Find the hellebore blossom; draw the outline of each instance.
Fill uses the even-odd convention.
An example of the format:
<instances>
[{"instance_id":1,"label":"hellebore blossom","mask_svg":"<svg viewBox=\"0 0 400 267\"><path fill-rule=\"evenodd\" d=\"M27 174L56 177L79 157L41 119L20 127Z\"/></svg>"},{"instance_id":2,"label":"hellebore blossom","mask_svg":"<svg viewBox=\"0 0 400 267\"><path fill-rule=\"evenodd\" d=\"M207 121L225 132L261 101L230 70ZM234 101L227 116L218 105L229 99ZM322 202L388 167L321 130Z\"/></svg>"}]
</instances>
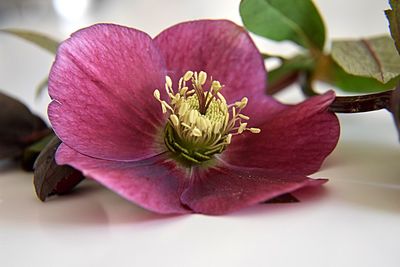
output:
<instances>
[{"instance_id":1,"label":"hellebore blossom","mask_svg":"<svg viewBox=\"0 0 400 267\"><path fill-rule=\"evenodd\" d=\"M335 97L332 92L308 100L296 106L284 105L265 95L266 75L263 59L245 30L227 20L200 20L178 24L165 30L153 39L139 30L111 24L99 24L78 31L60 45L49 79L49 93L52 99L48 111L51 124L62 142L56 154L57 163L70 165L129 200L147 209L161 213L189 213L222 214L264 201L306 186L323 184L325 179L313 179L306 177L319 169L323 160L334 148L338 140L339 126L336 116L326 109Z\"/></svg>"}]
</instances>

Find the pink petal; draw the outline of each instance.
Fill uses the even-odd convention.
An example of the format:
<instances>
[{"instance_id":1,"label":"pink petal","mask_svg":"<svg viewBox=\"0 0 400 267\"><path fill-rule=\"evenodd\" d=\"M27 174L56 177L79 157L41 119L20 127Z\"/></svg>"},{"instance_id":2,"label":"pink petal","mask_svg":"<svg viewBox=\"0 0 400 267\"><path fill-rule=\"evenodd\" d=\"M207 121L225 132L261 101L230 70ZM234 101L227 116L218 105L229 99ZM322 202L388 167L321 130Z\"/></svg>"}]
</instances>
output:
<instances>
[{"instance_id":1,"label":"pink petal","mask_svg":"<svg viewBox=\"0 0 400 267\"><path fill-rule=\"evenodd\" d=\"M184 22L171 27L160 33L155 39L163 54L166 60L168 70L174 82L177 82L180 77L188 70L197 71L205 71L216 80L220 81L225 86L221 92L225 97L229 103L242 99L245 95L253 106L246 109L245 113L252 117L258 117L267 110L260 110L257 106L269 104L271 109L276 103L273 99L265 95L266 79L266 73L263 59L247 32L241 27L227 20L200 20L198 21Z\"/></svg>"},{"instance_id":2,"label":"pink petal","mask_svg":"<svg viewBox=\"0 0 400 267\"><path fill-rule=\"evenodd\" d=\"M261 134L256 134L246 133L233 138L231 143L225 152L221 156L223 160L233 165L240 166L262 168L280 173L306 175L310 174L318 170L326 156L330 154L337 144L340 130L338 121L336 115L326 110L335 97L334 92L329 92L323 95L311 98L295 106L288 106L276 116L269 116L261 126Z\"/></svg>"},{"instance_id":3,"label":"pink petal","mask_svg":"<svg viewBox=\"0 0 400 267\"><path fill-rule=\"evenodd\" d=\"M185 180L185 171L176 166L176 164L162 156L159 156L137 162L125 162L111 161L92 158L81 154L70 148L66 145L62 144L57 151L56 158L58 164L67 164L82 171L84 175L92 178L125 198L143 207L152 211L165 214L176 213L187 213L191 211L182 206L179 199Z\"/></svg>"},{"instance_id":4,"label":"pink petal","mask_svg":"<svg viewBox=\"0 0 400 267\"><path fill-rule=\"evenodd\" d=\"M163 88L166 74L164 62L153 42L148 35L135 29L109 24L99 24L79 31L75 33L59 47L56 60L50 72L49 91L52 100L48 111L50 120L54 130L64 143L83 154L103 159L130 160L145 158L159 153L155 140L155 135L159 135L164 123L159 103L154 99L153 94L154 89Z\"/></svg>"},{"instance_id":5,"label":"pink petal","mask_svg":"<svg viewBox=\"0 0 400 267\"><path fill-rule=\"evenodd\" d=\"M272 172L266 169L255 169L222 165L222 166L201 170L197 170L192 178L194 183L182 194L181 201L196 212L207 214L222 214L230 212L271 199L280 195L292 192L303 187L321 185L327 181L323 179L319 179L315 180L301 175L286 175Z\"/></svg>"}]
</instances>

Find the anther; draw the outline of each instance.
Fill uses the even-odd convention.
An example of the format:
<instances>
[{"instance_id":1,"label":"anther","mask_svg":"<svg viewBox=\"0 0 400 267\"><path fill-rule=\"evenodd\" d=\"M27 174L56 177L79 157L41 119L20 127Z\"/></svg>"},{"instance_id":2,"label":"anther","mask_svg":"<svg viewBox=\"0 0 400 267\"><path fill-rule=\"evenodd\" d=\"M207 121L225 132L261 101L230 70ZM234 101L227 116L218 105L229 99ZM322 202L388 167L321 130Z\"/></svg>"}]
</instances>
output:
<instances>
[{"instance_id":1,"label":"anther","mask_svg":"<svg viewBox=\"0 0 400 267\"><path fill-rule=\"evenodd\" d=\"M184 77L183 77L185 81L189 81L192 77L193 76L193 72L191 71L187 71L184 75Z\"/></svg>"},{"instance_id":2,"label":"anther","mask_svg":"<svg viewBox=\"0 0 400 267\"><path fill-rule=\"evenodd\" d=\"M182 103L179 108L179 111L178 112L180 116L182 116L188 111L189 107L190 106L186 103Z\"/></svg>"},{"instance_id":3,"label":"anther","mask_svg":"<svg viewBox=\"0 0 400 267\"><path fill-rule=\"evenodd\" d=\"M222 102L226 104L226 100L223 95L219 92L218 91L217 95L219 99L221 99Z\"/></svg>"},{"instance_id":4,"label":"anther","mask_svg":"<svg viewBox=\"0 0 400 267\"><path fill-rule=\"evenodd\" d=\"M208 120L204 118L199 116L198 118L197 116L197 119L196 124L199 129L203 131L205 131L207 129L207 125L206 120Z\"/></svg>"},{"instance_id":5,"label":"anther","mask_svg":"<svg viewBox=\"0 0 400 267\"><path fill-rule=\"evenodd\" d=\"M257 128L249 128L248 130L252 133L253 133L257 134L261 132L261 129Z\"/></svg>"},{"instance_id":6,"label":"anther","mask_svg":"<svg viewBox=\"0 0 400 267\"><path fill-rule=\"evenodd\" d=\"M204 85L207 79L207 74L203 71L202 70L199 74L199 83L202 85Z\"/></svg>"},{"instance_id":7,"label":"anther","mask_svg":"<svg viewBox=\"0 0 400 267\"><path fill-rule=\"evenodd\" d=\"M170 117L171 120L174 126L179 126L179 118L174 114L173 113Z\"/></svg>"},{"instance_id":8,"label":"anther","mask_svg":"<svg viewBox=\"0 0 400 267\"><path fill-rule=\"evenodd\" d=\"M194 110L191 110L189 114L189 122L192 124L194 124L198 116L198 111Z\"/></svg>"},{"instance_id":9,"label":"anther","mask_svg":"<svg viewBox=\"0 0 400 267\"><path fill-rule=\"evenodd\" d=\"M158 89L154 90L153 94L156 99L159 100L160 100L160 93Z\"/></svg>"},{"instance_id":10,"label":"anther","mask_svg":"<svg viewBox=\"0 0 400 267\"><path fill-rule=\"evenodd\" d=\"M220 92L219 91L222 87L220 83L218 82L220 81L213 81L212 84L212 90L216 93Z\"/></svg>"},{"instance_id":11,"label":"anther","mask_svg":"<svg viewBox=\"0 0 400 267\"><path fill-rule=\"evenodd\" d=\"M202 136L202 132L197 128L194 128L192 131L192 135L197 137L201 137Z\"/></svg>"},{"instance_id":12,"label":"anther","mask_svg":"<svg viewBox=\"0 0 400 267\"><path fill-rule=\"evenodd\" d=\"M187 93L188 87L184 87L182 88L181 88L179 93L181 94L179 95L183 95L181 96L185 95L186 91Z\"/></svg>"},{"instance_id":13,"label":"anther","mask_svg":"<svg viewBox=\"0 0 400 267\"><path fill-rule=\"evenodd\" d=\"M239 117L245 120L249 120L250 118L247 116L243 114L238 114Z\"/></svg>"},{"instance_id":14,"label":"anther","mask_svg":"<svg viewBox=\"0 0 400 267\"><path fill-rule=\"evenodd\" d=\"M191 127L191 126L183 122L180 124L186 128L190 129Z\"/></svg>"},{"instance_id":15,"label":"anther","mask_svg":"<svg viewBox=\"0 0 400 267\"><path fill-rule=\"evenodd\" d=\"M172 88L172 81L170 77L168 76L166 76L166 86L167 84L168 88Z\"/></svg>"},{"instance_id":16,"label":"anther","mask_svg":"<svg viewBox=\"0 0 400 267\"><path fill-rule=\"evenodd\" d=\"M218 134L219 133L222 126L220 122L216 122L214 125L214 132L213 130L214 134Z\"/></svg>"},{"instance_id":17,"label":"anther","mask_svg":"<svg viewBox=\"0 0 400 267\"><path fill-rule=\"evenodd\" d=\"M232 135L233 134L228 134L228 136L226 138L226 143L229 144L231 143Z\"/></svg>"},{"instance_id":18,"label":"anther","mask_svg":"<svg viewBox=\"0 0 400 267\"><path fill-rule=\"evenodd\" d=\"M237 132L240 134L246 129L247 123L241 123Z\"/></svg>"}]
</instances>

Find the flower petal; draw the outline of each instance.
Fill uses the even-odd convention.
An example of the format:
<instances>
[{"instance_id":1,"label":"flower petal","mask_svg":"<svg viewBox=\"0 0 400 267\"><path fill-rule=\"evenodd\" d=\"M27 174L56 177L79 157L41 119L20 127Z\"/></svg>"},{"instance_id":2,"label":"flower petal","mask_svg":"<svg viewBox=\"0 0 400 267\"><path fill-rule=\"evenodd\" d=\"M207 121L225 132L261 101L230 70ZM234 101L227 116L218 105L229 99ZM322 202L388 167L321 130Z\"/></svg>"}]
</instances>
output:
<instances>
[{"instance_id":1,"label":"flower petal","mask_svg":"<svg viewBox=\"0 0 400 267\"><path fill-rule=\"evenodd\" d=\"M266 169L256 169L230 166L222 164L221 166L195 172L192 178L194 182L182 195L181 200L195 212L207 214L222 214L230 212L277 197L283 194L289 193L306 186L316 186L324 183L328 180L322 179L313 179L300 175L287 175L272 172Z\"/></svg>"},{"instance_id":2,"label":"flower petal","mask_svg":"<svg viewBox=\"0 0 400 267\"><path fill-rule=\"evenodd\" d=\"M183 188L185 175L184 171L178 168L175 163L162 156L159 156L136 162L127 162L111 161L92 158L81 154L70 148L66 144L61 144L56 155L57 164L68 164L81 171L87 176L95 180L127 199L145 208L156 212L165 214L176 213L185 213L192 212L181 205L179 197Z\"/></svg>"},{"instance_id":3,"label":"flower petal","mask_svg":"<svg viewBox=\"0 0 400 267\"><path fill-rule=\"evenodd\" d=\"M178 24L167 29L160 33L155 39L166 60L167 67L170 75L174 82L177 82L180 77L188 70L197 71L205 71L216 80L220 81L225 87L221 91L228 103L240 100L245 96L249 98L249 102L253 106L246 108L245 113L252 117L257 113L257 105L269 103L273 99L265 95L266 79L266 73L263 59L247 32L241 27L228 20L197 20Z\"/></svg>"},{"instance_id":4,"label":"flower petal","mask_svg":"<svg viewBox=\"0 0 400 267\"><path fill-rule=\"evenodd\" d=\"M248 167L262 168L288 174L308 175L318 170L326 156L330 154L337 144L340 130L339 123L335 114L326 110L335 97L334 92L329 92L321 96L317 96L309 99L296 106L288 106L275 117L268 116L267 120L260 126L262 132L258 134L247 133L234 137L230 145L227 149L221 156L223 160L233 165Z\"/></svg>"},{"instance_id":5,"label":"flower petal","mask_svg":"<svg viewBox=\"0 0 400 267\"><path fill-rule=\"evenodd\" d=\"M164 87L165 75L165 64L157 49L148 35L135 29L109 24L98 24L79 31L75 33L59 47L56 60L51 69L49 80L49 93L52 99L48 112L50 121L56 133L64 143L83 154L103 159L126 160L134 160L148 157L159 153L154 144L154 136L158 134L163 123L163 117L154 110L161 110L158 102L154 99L153 94L154 89Z\"/></svg>"}]
</instances>

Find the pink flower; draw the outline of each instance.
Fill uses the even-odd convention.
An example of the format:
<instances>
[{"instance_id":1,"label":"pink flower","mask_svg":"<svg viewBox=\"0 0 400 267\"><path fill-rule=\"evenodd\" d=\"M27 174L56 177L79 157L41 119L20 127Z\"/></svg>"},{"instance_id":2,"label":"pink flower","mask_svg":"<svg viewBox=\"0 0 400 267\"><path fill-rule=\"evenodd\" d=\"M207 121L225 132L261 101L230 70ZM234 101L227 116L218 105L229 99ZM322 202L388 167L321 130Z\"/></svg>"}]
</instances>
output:
<instances>
[{"instance_id":1,"label":"pink flower","mask_svg":"<svg viewBox=\"0 0 400 267\"><path fill-rule=\"evenodd\" d=\"M70 165L129 200L147 209L161 213L189 213L222 214L264 201L306 186L323 184L325 179L311 179L306 176L319 169L323 160L334 148L338 140L339 126L336 116L326 109L335 97L332 92L308 100L296 106L284 105L265 95L266 75L263 59L245 30L227 20L202 20L182 23L165 30L153 39L139 30L111 24L99 24L78 31L60 45L55 62L50 72L49 91L52 100L48 110L50 121L55 131L63 143L58 149L56 157L58 163Z\"/></svg>"}]
</instances>

